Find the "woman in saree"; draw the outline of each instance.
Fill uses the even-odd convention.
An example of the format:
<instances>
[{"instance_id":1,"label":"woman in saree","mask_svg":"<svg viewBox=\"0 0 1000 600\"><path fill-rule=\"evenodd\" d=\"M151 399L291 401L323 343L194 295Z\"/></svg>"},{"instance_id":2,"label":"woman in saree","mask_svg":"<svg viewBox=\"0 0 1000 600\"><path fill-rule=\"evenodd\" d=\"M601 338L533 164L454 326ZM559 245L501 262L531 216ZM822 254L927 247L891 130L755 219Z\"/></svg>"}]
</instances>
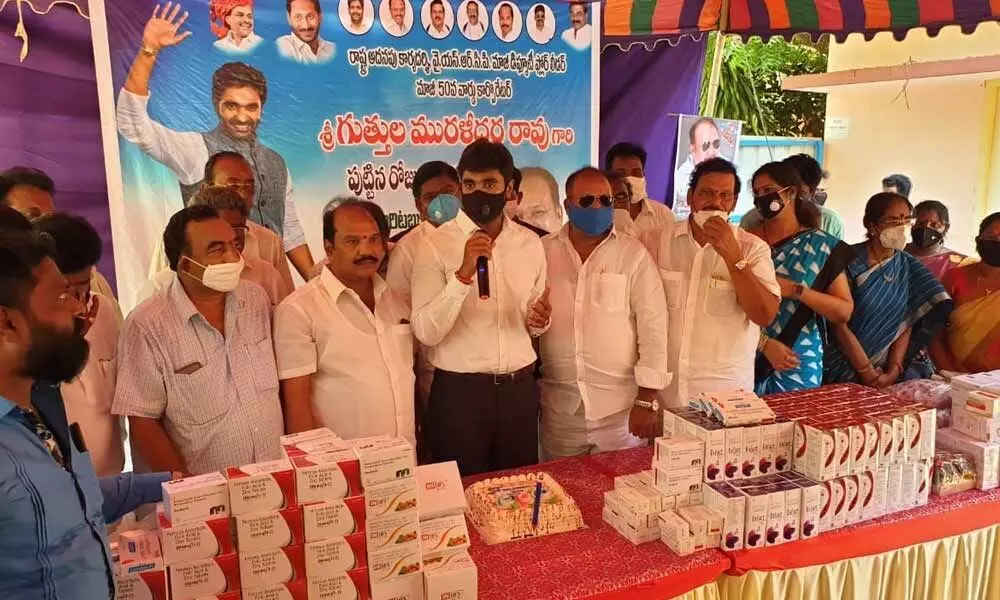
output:
<instances>
[{"instance_id":1,"label":"woman in saree","mask_svg":"<svg viewBox=\"0 0 1000 600\"><path fill-rule=\"evenodd\" d=\"M907 242L907 230L912 221L912 206L905 197L891 192L882 192L871 197L866 206L864 218L868 241L851 247L853 255L848 266L848 276L856 308L849 323L833 325L833 341L826 351L826 379L828 383L859 382L872 387L883 388L903 380L929 377L931 373L908 371L914 358L944 326L952 309L952 301L942 285L920 261L903 251Z\"/></svg>"},{"instance_id":2,"label":"woman in saree","mask_svg":"<svg viewBox=\"0 0 1000 600\"><path fill-rule=\"evenodd\" d=\"M948 272L970 262L966 256L950 249L945 246L945 239L950 228L950 218L948 208L941 202L934 200L926 200L917 204L914 210L915 223L911 231L911 242L906 246L906 251L921 261L939 280L943 281Z\"/></svg>"},{"instance_id":3,"label":"woman in saree","mask_svg":"<svg viewBox=\"0 0 1000 600\"><path fill-rule=\"evenodd\" d=\"M751 182L755 206L763 218L762 224L749 230L769 244L782 294L782 302L775 320L761 334L755 372L755 391L759 395L816 388L822 384L824 363L824 320L834 323L845 323L851 317L853 302L845 271L850 252L849 247L833 236L819 229L820 215L818 209L803 193L804 186L796 170L786 163L774 162L763 165L754 175Z\"/></svg>"},{"instance_id":4,"label":"woman in saree","mask_svg":"<svg viewBox=\"0 0 1000 600\"><path fill-rule=\"evenodd\" d=\"M955 301L955 308L950 317L947 328L935 341L931 348L931 355L938 367L945 370L964 373L975 373L1000 369L1000 211L987 217L980 226L977 242L977 251L981 258L981 262L954 269L945 276L944 286Z\"/></svg>"}]
</instances>

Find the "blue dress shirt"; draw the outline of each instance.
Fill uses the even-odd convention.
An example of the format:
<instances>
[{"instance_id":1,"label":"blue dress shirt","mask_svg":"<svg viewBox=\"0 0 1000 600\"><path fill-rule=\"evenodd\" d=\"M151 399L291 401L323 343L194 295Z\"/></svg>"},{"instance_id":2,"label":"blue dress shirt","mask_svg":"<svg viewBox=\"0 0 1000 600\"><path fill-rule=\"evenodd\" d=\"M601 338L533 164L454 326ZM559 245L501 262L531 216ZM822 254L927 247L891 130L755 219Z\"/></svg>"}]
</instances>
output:
<instances>
[{"instance_id":1,"label":"blue dress shirt","mask_svg":"<svg viewBox=\"0 0 1000 600\"><path fill-rule=\"evenodd\" d=\"M32 404L57 441L66 461L66 468L58 464L33 429L29 428L20 409L0 395L0 558L0 598L7 600L91 600L113 597L111 559L106 542L106 522L114 521L141 504L161 500L160 483L171 478L169 473L142 475L125 474L100 480L96 477L89 456L78 435L71 434L58 386L38 383L32 391Z\"/></svg>"}]
</instances>

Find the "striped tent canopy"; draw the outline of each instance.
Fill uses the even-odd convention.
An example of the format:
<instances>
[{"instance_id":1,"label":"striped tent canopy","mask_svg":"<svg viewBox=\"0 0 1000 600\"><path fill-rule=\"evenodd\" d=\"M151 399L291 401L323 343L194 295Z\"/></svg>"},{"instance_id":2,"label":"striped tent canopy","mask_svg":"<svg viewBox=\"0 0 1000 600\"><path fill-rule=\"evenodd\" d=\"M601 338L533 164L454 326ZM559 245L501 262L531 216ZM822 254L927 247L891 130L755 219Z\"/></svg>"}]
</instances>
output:
<instances>
[{"instance_id":1,"label":"striped tent canopy","mask_svg":"<svg viewBox=\"0 0 1000 600\"><path fill-rule=\"evenodd\" d=\"M970 33L980 22L1000 20L1000 0L729 0L727 32L748 37L758 35L765 38L806 33L814 37L828 33L840 40L853 33L862 33L867 39L882 31L890 31L901 40L911 28L926 28L933 37L943 26L958 25ZM604 0L603 24L605 43L626 41L630 38L654 36L673 36L720 29L725 0Z\"/></svg>"}]
</instances>

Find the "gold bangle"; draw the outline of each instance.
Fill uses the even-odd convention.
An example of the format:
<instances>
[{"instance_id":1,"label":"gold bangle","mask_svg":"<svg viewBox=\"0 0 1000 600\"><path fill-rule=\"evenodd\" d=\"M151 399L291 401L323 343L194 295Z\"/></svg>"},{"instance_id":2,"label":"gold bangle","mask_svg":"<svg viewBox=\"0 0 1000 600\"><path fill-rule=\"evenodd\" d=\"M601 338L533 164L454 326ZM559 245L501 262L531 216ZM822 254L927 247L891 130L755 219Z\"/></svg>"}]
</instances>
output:
<instances>
[{"instance_id":1,"label":"gold bangle","mask_svg":"<svg viewBox=\"0 0 1000 600\"><path fill-rule=\"evenodd\" d=\"M154 57L158 54L158 50L144 44L141 48L142 55L143 54L150 57Z\"/></svg>"}]
</instances>

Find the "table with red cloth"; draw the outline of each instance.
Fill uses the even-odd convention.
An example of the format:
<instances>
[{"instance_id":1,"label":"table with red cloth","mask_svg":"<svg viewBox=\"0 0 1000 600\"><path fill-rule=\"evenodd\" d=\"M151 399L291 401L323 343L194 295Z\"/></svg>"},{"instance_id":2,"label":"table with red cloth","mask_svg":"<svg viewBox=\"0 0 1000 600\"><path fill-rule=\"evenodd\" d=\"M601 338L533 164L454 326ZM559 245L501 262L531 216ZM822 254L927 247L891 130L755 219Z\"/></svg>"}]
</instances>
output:
<instances>
[{"instance_id":1,"label":"table with red cloth","mask_svg":"<svg viewBox=\"0 0 1000 600\"><path fill-rule=\"evenodd\" d=\"M576 502L581 509L586 528L578 531L488 546L471 526L472 546L470 553L479 570L479 595L481 599L553 600L575 598L625 599L636 600L673 598L713 582L730 566L730 560L718 550L704 551L680 558L660 542L635 546L602 521L604 492L614 488L614 476L650 469L653 451L647 447L590 456L566 459L520 469L465 478L465 486L485 478L543 471L552 476Z\"/></svg>"},{"instance_id":2,"label":"table with red cloth","mask_svg":"<svg viewBox=\"0 0 1000 600\"><path fill-rule=\"evenodd\" d=\"M970 491L943 497L932 496L926 506L889 514L877 519L855 524L833 531L822 533L813 538L761 549L726 552L732 563L727 573L733 575L741 575L749 571L770 571L801 568L882 553L967 533L1000 524L1000 488L986 492Z\"/></svg>"}]
</instances>

